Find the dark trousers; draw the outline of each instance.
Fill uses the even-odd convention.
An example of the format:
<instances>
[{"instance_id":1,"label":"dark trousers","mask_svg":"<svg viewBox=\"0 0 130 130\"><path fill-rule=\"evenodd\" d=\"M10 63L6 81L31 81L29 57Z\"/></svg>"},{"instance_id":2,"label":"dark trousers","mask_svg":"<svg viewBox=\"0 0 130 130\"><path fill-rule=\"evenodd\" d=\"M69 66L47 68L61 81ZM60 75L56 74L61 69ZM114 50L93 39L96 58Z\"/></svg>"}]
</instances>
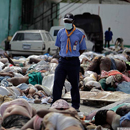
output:
<instances>
[{"instance_id":1,"label":"dark trousers","mask_svg":"<svg viewBox=\"0 0 130 130\"><path fill-rule=\"evenodd\" d=\"M59 59L59 63L55 71L54 85L53 88L53 101L52 103L59 99L61 99L62 93L62 91L66 77L67 75L68 77L68 79L71 84L72 88L71 89L72 105L75 109L78 109L80 105L80 97L78 84L79 82L79 76L80 62L78 57L74 58L68 59L62 57Z\"/></svg>"},{"instance_id":2,"label":"dark trousers","mask_svg":"<svg viewBox=\"0 0 130 130\"><path fill-rule=\"evenodd\" d=\"M110 46L110 41L105 41L105 48L108 42L108 49Z\"/></svg>"}]
</instances>

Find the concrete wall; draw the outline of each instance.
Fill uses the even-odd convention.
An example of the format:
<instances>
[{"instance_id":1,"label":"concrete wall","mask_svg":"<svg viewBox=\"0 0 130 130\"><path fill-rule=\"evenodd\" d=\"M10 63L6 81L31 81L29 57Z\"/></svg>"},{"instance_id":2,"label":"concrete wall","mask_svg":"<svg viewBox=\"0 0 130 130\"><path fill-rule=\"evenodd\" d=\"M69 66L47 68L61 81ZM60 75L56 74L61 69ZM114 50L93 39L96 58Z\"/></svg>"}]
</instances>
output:
<instances>
[{"instance_id":1,"label":"concrete wall","mask_svg":"<svg viewBox=\"0 0 130 130\"><path fill-rule=\"evenodd\" d=\"M43 29L47 30L48 26L48 21L49 17L47 17L42 20L41 19L51 13L49 12L51 11L47 12L47 13L42 15L42 17L37 18L34 22L41 20L41 21L35 24L34 24L32 28L35 29ZM48 1L46 1L42 3L36 8L34 8L34 18L38 17L40 15L44 12L49 8L51 7L51 3ZM35 0L34 2L34 6L38 5L41 1L42 0Z\"/></svg>"},{"instance_id":2,"label":"concrete wall","mask_svg":"<svg viewBox=\"0 0 130 130\"><path fill-rule=\"evenodd\" d=\"M74 15L79 14L81 14L85 12L90 12L91 14L95 14L100 15L102 22L103 28L103 32L105 32L110 26L113 33L113 39L114 43L115 41L118 37L122 37L124 40L124 44L130 46L130 14L129 16L130 8L130 4L126 5L125 3L124 5L118 4L79 4L74 4L72 3L68 5L68 3L61 3L60 6L60 8L64 7L66 4L66 7L60 10L59 25L63 25L63 20L62 20L65 14L69 12L73 13ZM112 42L111 43L112 45Z\"/></svg>"},{"instance_id":3,"label":"concrete wall","mask_svg":"<svg viewBox=\"0 0 130 130\"><path fill-rule=\"evenodd\" d=\"M53 21L52 21L53 23L51 23L51 14L50 16L51 12L51 7L52 2L55 3L55 1L47 1L41 2L44 0L35 0L34 3L34 8L36 5L40 5L35 8L34 9L34 16L32 17L36 18L38 18L34 20L35 25L34 23L31 27L28 28L31 29L43 29L49 31L52 24L55 24L53 25L58 25L59 22L58 19L53 19ZM55 12L53 15L52 13L52 19L56 14ZM53 8L52 10L54 11L57 9ZM41 14L41 16L42 17L37 17L40 16ZM42 16L41 13L42 14L43 14ZM42 4L39 4L40 3ZM40 22L37 22L38 21ZM38 23L35 23L36 22Z\"/></svg>"},{"instance_id":4,"label":"concrete wall","mask_svg":"<svg viewBox=\"0 0 130 130\"><path fill-rule=\"evenodd\" d=\"M21 7L22 5L21 0L11 0L11 4L10 19L10 29L8 33L8 29L9 13L9 0L0 0L0 45L2 41L7 38L9 32L9 35L13 35L16 31L20 29L21 19Z\"/></svg>"}]
</instances>

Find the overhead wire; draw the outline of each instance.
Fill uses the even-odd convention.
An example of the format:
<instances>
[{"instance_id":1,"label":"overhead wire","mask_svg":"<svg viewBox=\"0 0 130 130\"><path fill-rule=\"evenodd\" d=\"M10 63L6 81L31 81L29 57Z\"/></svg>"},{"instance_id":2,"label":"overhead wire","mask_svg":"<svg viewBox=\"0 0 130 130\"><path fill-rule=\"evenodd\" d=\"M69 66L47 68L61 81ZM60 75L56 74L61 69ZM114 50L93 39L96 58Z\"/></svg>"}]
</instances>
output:
<instances>
[{"instance_id":1,"label":"overhead wire","mask_svg":"<svg viewBox=\"0 0 130 130\"><path fill-rule=\"evenodd\" d=\"M87 0L87 1L83 3L76 7L72 10L69 12L72 12L78 8L82 6L84 6L82 5L92 0ZM65 10L63 11L59 14L58 15L58 16L62 14L62 12L63 14ZM52 21L55 17L52 19L51 19ZM66 11L68 9L67 7Z\"/></svg>"},{"instance_id":2,"label":"overhead wire","mask_svg":"<svg viewBox=\"0 0 130 130\"><path fill-rule=\"evenodd\" d=\"M49 14L41 18L41 19L31 24L31 25L29 25L29 27L37 23L51 15L51 14ZM71 4L70 3L62 7L63 7L53 12L52 14L58 11L59 10ZM75 4L81 0L77 0L76 2L73 2L73 4L67 8L69 8L72 7ZM48 11L50 11L50 9L49 9L43 13L43 14ZM36 18L39 18L40 16ZM66 11L64 10L64 11ZM42 16L42 15L41 15Z\"/></svg>"},{"instance_id":3,"label":"overhead wire","mask_svg":"<svg viewBox=\"0 0 130 130\"><path fill-rule=\"evenodd\" d=\"M33 19L36 19L40 17L47 12L51 10L51 8L50 8L35 18ZM61 0L61 1L55 4L54 6L56 6L61 2L64 0ZM69 4L66 5L62 7L63 8L69 5Z\"/></svg>"},{"instance_id":4,"label":"overhead wire","mask_svg":"<svg viewBox=\"0 0 130 130\"><path fill-rule=\"evenodd\" d=\"M35 6L33 7L34 8L26 12L26 14L27 14L31 12L36 8L45 2L47 0L43 0ZM22 17L21 15L20 17Z\"/></svg>"}]
</instances>

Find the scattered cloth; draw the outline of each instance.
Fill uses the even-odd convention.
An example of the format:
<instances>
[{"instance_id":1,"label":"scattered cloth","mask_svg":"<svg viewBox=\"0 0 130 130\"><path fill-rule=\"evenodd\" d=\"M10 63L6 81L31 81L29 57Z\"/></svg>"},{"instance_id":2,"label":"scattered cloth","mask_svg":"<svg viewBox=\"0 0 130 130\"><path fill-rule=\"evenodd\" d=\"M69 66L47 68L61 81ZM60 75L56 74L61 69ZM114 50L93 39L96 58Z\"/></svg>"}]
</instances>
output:
<instances>
[{"instance_id":1,"label":"scattered cloth","mask_svg":"<svg viewBox=\"0 0 130 130\"><path fill-rule=\"evenodd\" d=\"M130 94L130 82L123 81L122 83L117 84L117 86L116 91L120 91L125 93Z\"/></svg>"},{"instance_id":2,"label":"scattered cloth","mask_svg":"<svg viewBox=\"0 0 130 130\"><path fill-rule=\"evenodd\" d=\"M33 72L29 74L28 73L29 81L28 79L29 84L35 85L36 84L42 84L42 80L43 78L41 74L41 72Z\"/></svg>"},{"instance_id":3,"label":"scattered cloth","mask_svg":"<svg viewBox=\"0 0 130 130\"><path fill-rule=\"evenodd\" d=\"M130 122L130 112L128 113L124 116L120 118L120 126L121 124L124 120L129 120Z\"/></svg>"}]
</instances>

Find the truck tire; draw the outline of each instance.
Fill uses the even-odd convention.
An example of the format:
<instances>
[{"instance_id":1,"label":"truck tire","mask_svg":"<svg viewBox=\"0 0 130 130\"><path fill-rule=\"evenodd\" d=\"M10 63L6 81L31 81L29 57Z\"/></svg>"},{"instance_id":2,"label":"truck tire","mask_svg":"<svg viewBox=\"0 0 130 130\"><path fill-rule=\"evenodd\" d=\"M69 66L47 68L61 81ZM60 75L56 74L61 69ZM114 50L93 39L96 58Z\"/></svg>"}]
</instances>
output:
<instances>
[{"instance_id":1,"label":"truck tire","mask_svg":"<svg viewBox=\"0 0 130 130\"><path fill-rule=\"evenodd\" d=\"M50 53L50 48L48 48L47 53Z\"/></svg>"}]
</instances>

